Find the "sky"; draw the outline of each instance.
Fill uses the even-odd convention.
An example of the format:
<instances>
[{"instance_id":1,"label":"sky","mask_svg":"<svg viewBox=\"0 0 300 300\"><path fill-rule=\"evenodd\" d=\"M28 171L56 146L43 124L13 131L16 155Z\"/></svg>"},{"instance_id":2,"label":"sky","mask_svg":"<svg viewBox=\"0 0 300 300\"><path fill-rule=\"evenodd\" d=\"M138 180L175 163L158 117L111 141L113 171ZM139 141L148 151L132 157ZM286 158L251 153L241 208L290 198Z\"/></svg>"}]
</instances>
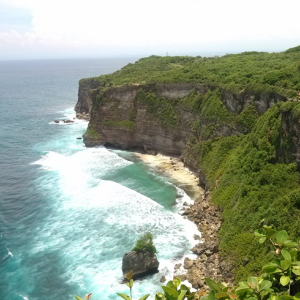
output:
<instances>
[{"instance_id":1,"label":"sky","mask_svg":"<svg viewBox=\"0 0 300 300\"><path fill-rule=\"evenodd\" d=\"M0 60L25 59L93 57L167 55L199 55L235 53L245 51L261 51L276 52L300 45L300 0L168 0L0 0Z\"/></svg>"}]
</instances>

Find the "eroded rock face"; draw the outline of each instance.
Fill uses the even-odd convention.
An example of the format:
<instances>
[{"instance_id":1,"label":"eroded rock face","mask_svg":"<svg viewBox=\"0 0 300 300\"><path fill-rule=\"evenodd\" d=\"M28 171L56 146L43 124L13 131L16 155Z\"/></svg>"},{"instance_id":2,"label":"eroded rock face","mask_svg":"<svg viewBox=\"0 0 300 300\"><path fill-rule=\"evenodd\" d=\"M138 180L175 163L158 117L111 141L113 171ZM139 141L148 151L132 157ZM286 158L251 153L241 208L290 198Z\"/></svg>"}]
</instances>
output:
<instances>
[{"instance_id":1,"label":"eroded rock face","mask_svg":"<svg viewBox=\"0 0 300 300\"><path fill-rule=\"evenodd\" d=\"M78 100L75 106L74 110L81 115L84 113L89 115L92 106L93 98L94 98L98 88L104 85L105 84L100 82L95 79L89 80L84 80L84 79L80 81L79 85L78 96Z\"/></svg>"},{"instance_id":2,"label":"eroded rock face","mask_svg":"<svg viewBox=\"0 0 300 300\"><path fill-rule=\"evenodd\" d=\"M153 255L147 251L132 251L124 254L122 264L122 271L124 276L132 270L133 270L133 279L144 276L144 275L151 274L158 272L159 263L157 259L156 255Z\"/></svg>"},{"instance_id":3,"label":"eroded rock face","mask_svg":"<svg viewBox=\"0 0 300 300\"><path fill-rule=\"evenodd\" d=\"M109 87L97 81L90 80L80 83L77 103L75 108L76 112L83 115L83 111L90 116L89 126L84 136L84 142L86 146L95 146L99 145L112 146L123 149L134 150L141 150L147 153L161 153L174 156L181 156L185 164L193 170L198 171L199 162L196 158L193 147L194 141L201 142L208 131L210 139L226 136L245 134L248 130L238 124L232 125L231 122L220 122L198 116L202 114L190 108L177 105L178 101L194 91L199 95L205 95L210 90L216 89L215 87L189 83L138 85L119 87ZM275 103L287 100L282 96L274 93L264 94L257 94L249 92L245 92L234 94L221 90L221 100L228 111L234 115L238 115L252 103L258 114L262 114ZM154 113L150 103L141 99L141 91L149 91L154 94L157 99L164 98L165 107L161 109L156 107ZM177 126L172 126L172 119L167 108L168 104L174 117ZM201 132L194 126L198 119L201 127ZM161 117L166 116L166 121Z\"/></svg>"}]
</instances>

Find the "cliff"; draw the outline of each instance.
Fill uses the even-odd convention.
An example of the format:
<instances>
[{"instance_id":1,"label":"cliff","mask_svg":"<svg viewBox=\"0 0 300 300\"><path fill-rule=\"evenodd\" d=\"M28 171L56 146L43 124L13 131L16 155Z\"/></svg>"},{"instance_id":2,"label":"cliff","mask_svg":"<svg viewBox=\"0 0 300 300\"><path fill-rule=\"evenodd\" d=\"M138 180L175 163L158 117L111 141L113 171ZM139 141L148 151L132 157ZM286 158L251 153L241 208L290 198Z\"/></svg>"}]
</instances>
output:
<instances>
[{"instance_id":1,"label":"cliff","mask_svg":"<svg viewBox=\"0 0 300 300\"><path fill-rule=\"evenodd\" d=\"M159 152L170 155L181 156L187 166L197 170L199 163L199 158L195 152L195 147L206 140L225 136L246 134L251 130L257 115L261 115L276 102L287 101L285 97L275 93L261 93L241 92L235 94L212 86L193 84L194 83L137 85L122 87L106 87L104 83L90 81L90 90L86 81L79 85L78 101L75 107L76 112L84 113L90 113L90 120L88 128L84 136L84 142L86 146L104 145L133 150L137 149L151 153Z\"/></svg>"}]
</instances>

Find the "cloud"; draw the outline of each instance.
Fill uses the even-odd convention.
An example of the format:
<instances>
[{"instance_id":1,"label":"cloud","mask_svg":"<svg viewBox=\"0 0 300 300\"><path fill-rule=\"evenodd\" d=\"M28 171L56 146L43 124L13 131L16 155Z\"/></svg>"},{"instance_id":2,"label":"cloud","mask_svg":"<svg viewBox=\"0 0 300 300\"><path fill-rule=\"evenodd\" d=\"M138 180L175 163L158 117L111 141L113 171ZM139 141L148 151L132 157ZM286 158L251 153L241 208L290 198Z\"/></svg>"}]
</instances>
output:
<instances>
[{"instance_id":1,"label":"cloud","mask_svg":"<svg viewBox=\"0 0 300 300\"><path fill-rule=\"evenodd\" d=\"M169 49L185 49L186 53L190 49L207 49L214 47L226 47L231 44L254 42L257 46L260 42L286 40L294 41L300 38L300 28L297 20L298 0L272 0L257 1L217 0L206 1L200 0L187 0L183 1L175 0L112 0L108 1L98 0L75 0L71 1L61 0L0 0L0 3L13 7L30 11L32 17L31 22L31 28L25 32L13 30L0 31L0 49L18 47L29 49L53 49L60 51L75 49L94 49L98 48L100 52L106 51L117 50L122 54L122 49L161 49L165 51Z\"/></svg>"}]
</instances>

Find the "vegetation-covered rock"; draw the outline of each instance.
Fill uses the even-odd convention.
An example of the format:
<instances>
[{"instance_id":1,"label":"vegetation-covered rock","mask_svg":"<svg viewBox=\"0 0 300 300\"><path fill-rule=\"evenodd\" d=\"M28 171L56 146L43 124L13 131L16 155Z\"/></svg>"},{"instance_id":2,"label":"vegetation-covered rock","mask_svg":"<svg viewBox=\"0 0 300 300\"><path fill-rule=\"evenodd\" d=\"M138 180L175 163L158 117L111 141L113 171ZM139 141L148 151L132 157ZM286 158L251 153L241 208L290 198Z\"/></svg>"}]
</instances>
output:
<instances>
[{"instance_id":1,"label":"vegetation-covered rock","mask_svg":"<svg viewBox=\"0 0 300 300\"><path fill-rule=\"evenodd\" d=\"M159 263L156 256L157 250L153 243L153 237L151 233L147 232L140 237L137 241L133 249L129 253L125 253L123 257L122 265L122 269L124 276L132 270L132 278L136 278L141 277L145 275L154 273L158 272Z\"/></svg>"}]
</instances>

